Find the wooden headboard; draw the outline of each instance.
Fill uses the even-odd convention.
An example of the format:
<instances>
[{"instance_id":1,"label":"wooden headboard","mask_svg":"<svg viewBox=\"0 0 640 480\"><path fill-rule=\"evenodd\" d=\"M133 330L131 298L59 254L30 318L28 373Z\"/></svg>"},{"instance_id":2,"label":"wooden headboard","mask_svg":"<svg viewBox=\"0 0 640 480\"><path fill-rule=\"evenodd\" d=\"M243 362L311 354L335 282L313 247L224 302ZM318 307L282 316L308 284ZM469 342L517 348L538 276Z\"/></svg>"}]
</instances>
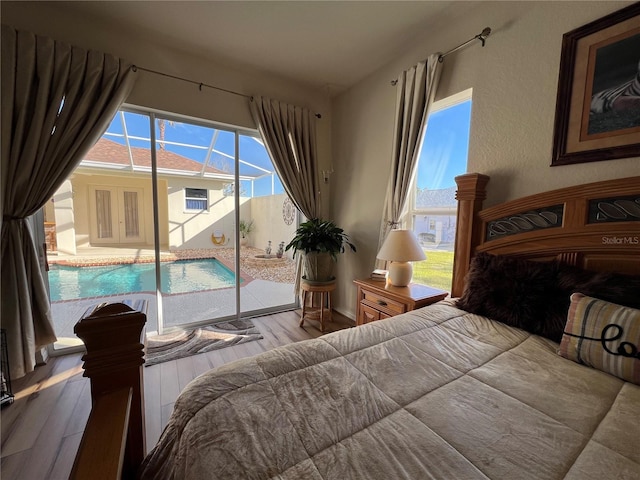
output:
<instances>
[{"instance_id":1,"label":"wooden headboard","mask_svg":"<svg viewBox=\"0 0 640 480\"><path fill-rule=\"evenodd\" d=\"M640 177L632 177L593 183L559 189L525 197L481 210L489 177L479 174L467 174L455 178L457 183L458 215L452 296L460 296L464 288L464 278L468 270L470 260L476 252L486 252L498 255L507 255L533 260L546 261L557 259L568 264L595 271L613 271L632 274L640 274Z\"/></svg>"}]
</instances>

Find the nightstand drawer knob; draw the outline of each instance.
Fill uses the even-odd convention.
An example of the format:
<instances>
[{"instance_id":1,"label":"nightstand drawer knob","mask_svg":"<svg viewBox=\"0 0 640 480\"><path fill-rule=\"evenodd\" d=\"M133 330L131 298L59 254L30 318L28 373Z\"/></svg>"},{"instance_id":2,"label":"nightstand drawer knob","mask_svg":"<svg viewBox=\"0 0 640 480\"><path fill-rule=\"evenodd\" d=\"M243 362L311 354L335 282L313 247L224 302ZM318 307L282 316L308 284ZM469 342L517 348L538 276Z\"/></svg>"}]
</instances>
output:
<instances>
[{"instance_id":1,"label":"nightstand drawer knob","mask_svg":"<svg viewBox=\"0 0 640 480\"><path fill-rule=\"evenodd\" d=\"M388 305L387 302L386 302L382 300L377 300L377 304L381 306L386 306Z\"/></svg>"}]
</instances>

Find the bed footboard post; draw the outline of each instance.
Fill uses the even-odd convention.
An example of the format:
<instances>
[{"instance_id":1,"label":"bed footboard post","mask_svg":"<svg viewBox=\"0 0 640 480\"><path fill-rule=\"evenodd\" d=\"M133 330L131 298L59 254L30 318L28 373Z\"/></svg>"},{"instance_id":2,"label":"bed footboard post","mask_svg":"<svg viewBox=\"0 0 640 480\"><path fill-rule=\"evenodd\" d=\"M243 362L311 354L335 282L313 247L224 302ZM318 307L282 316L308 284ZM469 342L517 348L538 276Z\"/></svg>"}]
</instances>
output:
<instances>
[{"instance_id":1,"label":"bed footboard post","mask_svg":"<svg viewBox=\"0 0 640 480\"><path fill-rule=\"evenodd\" d=\"M83 318L74 326L74 332L85 344L87 352L83 357L84 376L90 378L91 386L92 405L96 405L96 400L103 394L130 387L132 392L122 478L133 478L146 453L145 436L143 366L144 362L144 342L146 314L132 309L123 303L114 303L98 308Z\"/></svg>"},{"instance_id":2,"label":"bed footboard post","mask_svg":"<svg viewBox=\"0 0 640 480\"><path fill-rule=\"evenodd\" d=\"M462 295L464 287L464 280L469 268L470 261L476 246L480 243L482 234L481 223L476 215L482 208L483 201L486 197L486 186L489 180L488 176L476 173L471 173L455 177L457 185L456 198L458 202L455 244L455 249L452 286L451 297L458 297Z\"/></svg>"}]
</instances>

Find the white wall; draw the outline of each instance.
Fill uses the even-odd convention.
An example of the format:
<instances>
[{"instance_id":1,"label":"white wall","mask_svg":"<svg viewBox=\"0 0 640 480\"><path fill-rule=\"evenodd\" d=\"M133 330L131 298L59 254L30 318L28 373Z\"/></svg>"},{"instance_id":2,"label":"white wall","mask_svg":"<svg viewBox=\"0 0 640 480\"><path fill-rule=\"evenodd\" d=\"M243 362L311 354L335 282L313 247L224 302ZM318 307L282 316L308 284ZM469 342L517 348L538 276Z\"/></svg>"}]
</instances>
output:
<instances>
[{"instance_id":1,"label":"white wall","mask_svg":"<svg viewBox=\"0 0 640 480\"><path fill-rule=\"evenodd\" d=\"M289 225L286 224L283 217L283 203L287 197L285 193L276 195L258 197L251 199L251 217L254 221L255 227L254 231L250 235L250 245L260 249L265 249L270 240L272 243L272 254L276 254L280 242L284 242L286 246L294 236L297 225L295 221ZM284 254L292 259L292 250Z\"/></svg>"},{"instance_id":2,"label":"white wall","mask_svg":"<svg viewBox=\"0 0 640 480\"><path fill-rule=\"evenodd\" d=\"M468 166L468 171L484 173L491 177L486 206L533 193L583 183L635 175L640 172L638 157L550 168L554 118L562 34L626 6L629 2L456 2L430 25L425 25L424 34L410 42L395 60L337 98L333 102L333 162L331 216L355 241L359 253L343 255L338 264L339 281L334 301L339 310L352 316L355 312L356 292L351 282L355 278L368 276L374 265L383 202L389 174L395 97L395 90L389 83L403 70L426 58L429 53L447 50L474 36L487 26L493 29L484 49L475 44L446 58L436 100L470 88L474 88ZM453 15L464 10L464 15Z\"/></svg>"},{"instance_id":3,"label":"white wall","mask_svg":"<svg viewBox=\"0 0 640 480\"><path fill-rule=\"evenodd\" d=\"M193 249L207 249L216 247L211 237L214 233L218 241L225 235L225 246L234 246L235 216L235 198L223 195L222 182L213 181L199 178L188 179L167 177L167 181L169 245L170 250ZM209 210L200 212L193 212L185 210L185 188L199 188L208 190ZM240 213L242 218L249 210L247 197L241 197Z\"/></svg>"}]
</instances>

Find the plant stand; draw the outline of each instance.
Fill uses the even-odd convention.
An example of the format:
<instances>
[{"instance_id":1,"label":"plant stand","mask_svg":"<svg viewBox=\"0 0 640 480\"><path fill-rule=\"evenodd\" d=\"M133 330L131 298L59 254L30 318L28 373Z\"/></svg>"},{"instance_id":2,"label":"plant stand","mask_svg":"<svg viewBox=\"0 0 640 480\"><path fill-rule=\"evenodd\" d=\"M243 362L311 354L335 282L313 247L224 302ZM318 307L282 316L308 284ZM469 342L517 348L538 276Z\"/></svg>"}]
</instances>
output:
<instances>
[{"instance_id":1,"label":"plant stand","mask_svg":"<svg viewBox=\"0 0 640 480\"><path fill-rule=\"evenodd\" d=\"M302 310L300 323L300 327L304 327L304 320L312 320L319 321L320 325L320 332L324 334L324 323L325 319L330 322L332 318L331 293L336 287L336 281L324 282L309 282L301 279L301 288L303 292L302 301ZM320 299L318 308L314 306L314 298L316 293L320 293ZM309 292L311 295L311 305L307 308L307 301Z\"/></svg>"}]
</instances>

